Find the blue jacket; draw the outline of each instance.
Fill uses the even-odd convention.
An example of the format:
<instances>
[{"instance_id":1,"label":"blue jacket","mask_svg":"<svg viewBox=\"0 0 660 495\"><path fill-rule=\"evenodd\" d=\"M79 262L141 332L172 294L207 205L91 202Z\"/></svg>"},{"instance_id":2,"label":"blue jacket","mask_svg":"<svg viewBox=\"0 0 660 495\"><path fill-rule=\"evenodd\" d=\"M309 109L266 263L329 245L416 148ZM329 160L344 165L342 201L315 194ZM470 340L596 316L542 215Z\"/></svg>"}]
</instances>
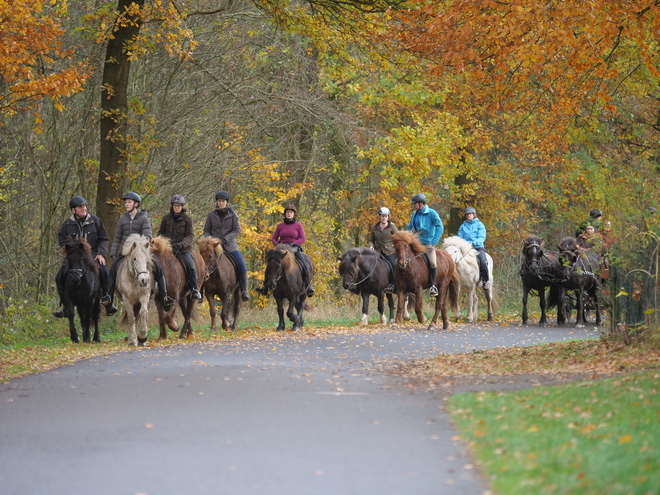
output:
<instances>
[{"instance_id":1,"label":"blue jacket","mask_svg":"<svg viewBox=\"0 0 660 495\"><path fill-rule=\"evenodd\" d=\"M465 220L459 229L458 234L459 237L471 243L474 248L483 248L486 237L486 230L484 224L477 218L475 218L471 221Z\"/></svg>"},{"instance_id":2,"label":"blue jacket","mask_svg":"<svg viewBox=\"0 0 660 495\"><path fill-rule=\"evenodd\" d=\"M444 231L444 226L437 212L429 207L428 205L424 205L423 209L419 211L414 211L406 229L415 233L419 233L420 242L425 245L437 245ZM418 219L418 228L414 227Z\"/></svg>"}]
</instances>

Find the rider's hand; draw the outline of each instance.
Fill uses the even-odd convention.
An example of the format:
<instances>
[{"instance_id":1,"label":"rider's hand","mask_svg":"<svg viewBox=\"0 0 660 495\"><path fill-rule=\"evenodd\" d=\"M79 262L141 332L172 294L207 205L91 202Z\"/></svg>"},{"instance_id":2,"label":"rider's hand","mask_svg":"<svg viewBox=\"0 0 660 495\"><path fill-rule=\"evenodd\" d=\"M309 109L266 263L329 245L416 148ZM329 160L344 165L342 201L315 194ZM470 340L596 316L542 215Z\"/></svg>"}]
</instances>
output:
<instances>
[{"instance_id":1,"label":"rider's hand","mask_svg":"<svg viewBox=\"0 0 660 495\"><path fill-rule=\"evenodd\" d=\"M101 265L106 265L106 261L104 256L99 254L95 257L95 261L96 261Z\"/></svg>"}]
</instances>

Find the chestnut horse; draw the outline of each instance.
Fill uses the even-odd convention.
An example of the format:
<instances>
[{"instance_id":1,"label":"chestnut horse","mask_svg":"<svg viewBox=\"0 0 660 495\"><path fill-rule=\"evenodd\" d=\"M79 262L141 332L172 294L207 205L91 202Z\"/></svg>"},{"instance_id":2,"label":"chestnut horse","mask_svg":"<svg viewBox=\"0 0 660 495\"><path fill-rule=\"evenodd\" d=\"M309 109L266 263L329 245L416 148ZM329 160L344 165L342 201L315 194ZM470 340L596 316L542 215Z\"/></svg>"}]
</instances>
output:
<instances>
[{"instance_id":1,"label":"chestnut horse","mask_svg":"<svg viewBox=\"0 0 660 495\"><path fill-rule=\"evenodd\" d=\"M160 331L159 340L167 339L167 327L173 331L179 331L179 326L174 319L177 303L180 308L184 319L184 323L179 335L181 339L192 337L193 333L190 319L197 320L197 314L196 310L197 300L191 299L191 291L188 286L186 272L181 262L174 254L170 239L162 236L158 236L151 240L151 252L160 263L166 282L168 295L174 299L175 303L169 311L165 311L163 304L163 296L158 289L155 296L155 303L157 307ZM199 253L192 251L196 273L204 273L205 267L204 262ZM198 290L201 286L200 280L198 281Z\"/></svg>"},{"instance_id":2,"label":"chestnut horse","mask_svg":"<svg viewBox=\"0 0 660 495\"><path fill-rule=\"evenodd\" d=\"M242 303L240 286L238 283L234 266L227 255L223 255L222 241L214 237L207 237L196 241L202 257L206 266L206 274L203 286L204 294L208 302L211 321L211 330L216 332L216 316L215 295L221 299L222 306L220 315L222 330L236 331L238 317ZM229 315L230 307L232 311L231 320Z\"/></svg>"},{"instance_id":3,"label":"chestnut horse","mask_svg":"<svg viewBox=\"0 0 660 495\"><path fill-rule=\"evenodd\" d=\"M395 272L398 298L395 324L400 326L404 312L405 296L407 292L415 295L415 312L420 323L425 323L426 319L422 310L422 290L429 287L429 270L425 255L425 248L420 242L417 235L407 231L397 231L392 237L398 260ZM435 313L428 327L428 331L433 331L438 321L439 314L442 313L443 329L448 329L449 323L446 299L448 295L451 309L456 314L459 310L458 300L459 296L460 281L452 256L445 251L436 249L437 267L437 273L435 284L438 290L438 296L435 302Z\"/></svg>"}]
</instances>

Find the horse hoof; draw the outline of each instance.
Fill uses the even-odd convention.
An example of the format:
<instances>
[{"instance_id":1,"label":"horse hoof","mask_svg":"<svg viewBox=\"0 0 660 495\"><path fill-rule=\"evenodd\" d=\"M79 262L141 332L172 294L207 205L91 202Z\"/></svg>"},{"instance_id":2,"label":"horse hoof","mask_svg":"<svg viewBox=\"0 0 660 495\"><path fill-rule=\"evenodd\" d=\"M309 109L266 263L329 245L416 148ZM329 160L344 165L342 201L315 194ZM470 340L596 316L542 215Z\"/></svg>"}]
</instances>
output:
<instances>
[{"instance_id":1,"label":"horse hoof","mask_svg":"<svg viewBox=\"0 0 660 495\"><path fill-rule=\"evenodd\" d=\"M404 321L411 321L411 317L409 316L406 317L405 315L403 318Z\"/></svg>"},{"instance_id":2,"label":"horse hoof","mask_svg":"<svg viewBox=\"0 0 660 495\"><path fill-rule=\"evenodd\" d=\"M77 337L76 339L72 338L71 339L72 343L79 343L79 339Z\"/></svg>"},{"instance_id":3,"label":"horse hoof","mask_svg":"<svg viewBox=\"0 0 660 495\"><path fill-rule=\"evenodd\" d=\"M278 327L277 326L276 331L281 332L282 332L286 329L283 327Z\"/></svg>"},{"instance_id":4,"label":"horse hoof","mask_svg":"<svg viewBox=\"0 0 660 495\"><path fill-rule=\"evenodd\" d=\"M388 322L388 324L393 325L395 321L394 319L390 319Z\"/></svg>"},{"instance_id":5,"label":"horse hoof","mask_svg":"<svg viewBox=\"0 0 660 495\"><path fill-rule=\"evenodd\" d=\"M133 347L137 347L137 343L135 342L128 342L128 346Z\"/></svg>"}]
</instances>

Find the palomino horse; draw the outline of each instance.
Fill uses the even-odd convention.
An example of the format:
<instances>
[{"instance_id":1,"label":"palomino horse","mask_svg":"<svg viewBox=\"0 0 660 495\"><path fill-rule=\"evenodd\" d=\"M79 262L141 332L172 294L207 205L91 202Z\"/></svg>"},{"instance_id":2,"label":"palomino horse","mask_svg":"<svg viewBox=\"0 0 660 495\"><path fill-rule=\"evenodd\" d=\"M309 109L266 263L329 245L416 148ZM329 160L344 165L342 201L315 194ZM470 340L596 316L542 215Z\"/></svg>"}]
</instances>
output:
<instances>
[{"instance_id":1,"label":"palomino horse","mask_svg":"<svg viewBox=\"0 0 660 495\"><path fill-rule=\"evenodd\" d=\"M139 234L131 234L123 244L121 253L124 257L117 270L116 277L116 291L123 303L125 309L120 325L129 329L128 343L131 346L144 346L147 340L148 330L148 306L154 290L154 279L152 275L153 261L150 251L150 238ZM136 336L136 321L140 327Z\"/></svg>"},{"instance_id":2,"label":"palomino horse","mask_svg":"<svg viewBox=\"0 0 660 495\"><path fill-rule=\"evenodd\" d=\"M362 300L362 313L361 324L366 325L368 321L369 298L373 294L377 299L381 324L386 324L388 320L385 314L384 299L386 295L389 306L389 322L393 324L395 315L394 310L394 301L391 293L386 294L385 289L390 285L390 263L376 251L368 248L351 248L345 252L340 259L339 272L343 281L343 288L361 296Z\"/></svg>"},{"instance_id":3,"label":"palomino horse","mask_svg":"<svg viewBox=\"0 0 660 495\"><path fill-rule=\"evenodd\" d=\"M483 283L480 279L479 263L477 258L478 252L472 247L471 243L457 236L451 236L445 239L442 248L450 254L456 265L456 271L458 272L461 287L465 287L467 292L467 322L472 323L478 319L478 298L477 288L483 287ZM493 262L490 255L486 254L490 284L489 288L484 290L484 294L487 302L488 310L488 321L493 321L494 312L493 309ZM460 311L457 317L460 317Z\"/></svg>"},{"instance_id":4,"label":"palomino horse","mask_svg":"<svg viewBox=\"0 0 660 495\"><path fill-rule=\"evenodd\" d=\"M583 327L586 322L586 303L588 299L595 305L596 317L596 325L601 326L601 315L598 294L600 287L600 279L599 257L578 246L574 238L567 237L559 245L559 258L563 267L564 281L561 285L564 290L559 298L558 312L569 311L571 306L563 301L568 299L567 291L571 290L575 293L577 315L576 320L576 327ZM565 319L570 320L570 312Z\"/></svg>"},{"instance_id":5,"label":"palomino horse","mask_svg":"<svg viewBox=\"0 0 660 495\"><path fill-rule=\"evenodd\" d=\"M429 270L424 256L425 248L419 241L418 236L408 231L398 231L392 237L398 260L395 272L398 298L395 324L400 326L403 315L406 293L412 293L415 297L415 312L420 323L424 323L426 319L422 310L422 290L429 287ZM460 282L453 258L445 251L436 249L436 255L438 268L435 283L438 290L438 296L435 302L435 312L427 330L433 331L438 321L439 314L442 313L443 329L448 329L449 325L446 300L448 294L451 310L455 313L459 312L458 301Z\"/></svg>"},{"instance_id":6,"label":"palomino horse","mask_svg":"<svg viewBox=\"0 0 660 495\"><path fill-rule=\"evenodd\" d=\"M280 244L274 248L266 251L265 288L271 291L276 301L279 320L277 331L284 331L285 327L284 314L284 299L287 299L289 303L286 315L293 324L293 331L301 330L304 325L303 312L307 296L306 289L301 270L296 261L293 249L288 246ZM310 281L314 274L314 267L309 256L303 253L308 264Z\"/></svg>"},{"instance_id":7,"label":"palomino horse","mask_svg":"<svg viewBox=\"0 0 660 495\"><path fill-rule=\"evenodd\" d=\"M96 343L101 341L98 326L101 304L101 289L98 272L100 268L91 256L91 247L85 239L69 240L62 246L62 253L67 259L69 268L66 274L65 283L65 293L66 297L65 304L76 307L80 319L83 335L83 342L90 343L90 325L94 324L94 335L93 339ZM78 334L74 322L73 308L69 308L69 316L70 338L73 343L79 343Z\"/></svg>"},{"instance_id":8,"label":"palomino horse","mask_svg":"<svg viewBox=\"0 0 660 495\"><path fill-rule=\"evenodd\" d=\"M219 238L207 237L196 241L206 267L206 275L203 285L203 291L208 302L211 320L211 331L217 330L216 323L215 295L221 299L222 305L220 316L223 330L236 331L238 317L242 303L240 287L237 280L235 268L228 256L223 254L222 242ZM230 307L232 311L231 320L229 316Z\"/></svg>"},{"instance_id":9,"label":"palomino horse","mask_svg":"<svg viewBox=\"0 0 660 495\"><path fill-rule=\"evenodd\" d=\"M170 239L162 236L158 236L151 240L151 251L161 265L166 282L168 293L178 304L184 319L184 323L179 335L181 339L192 337L193 333L190 319L197 320L197 314L196 310L197 300L192 299L191 292L187 282L186 272L181 262L174 254ZM179 331L178 325L174 319L176 304L167 312L163 306L163 296L158 289L154 298L158 313L160 331L159 340L167 339L167 327L173 331ZM192 252L196 273L204 273L204 261L198 252ZM198 290L202 284L198 279Z\"/></svg>"},{"instance_id":10,"label":"palomino horse","mask_svg":"<svg viewBox=\"0 0 660 495\"><path fill-rule=\"evenodd\" d=\"M539 325L546 326L547 322L545 288L550 287L551 296L549 301L557 301L560 285L563 279L562 267L557 253L543 250L544 241L536 235L530 235L523 243L522 253L523 261L519 272L523 287L523 297L522 324L528 324L528 310L527 305L529 292L534 291L538 294L541 313ZM560 311L558 318L558 324L563 324ZM548 308L556 305L549 302Z\"/></svg>"}]
</instances>

